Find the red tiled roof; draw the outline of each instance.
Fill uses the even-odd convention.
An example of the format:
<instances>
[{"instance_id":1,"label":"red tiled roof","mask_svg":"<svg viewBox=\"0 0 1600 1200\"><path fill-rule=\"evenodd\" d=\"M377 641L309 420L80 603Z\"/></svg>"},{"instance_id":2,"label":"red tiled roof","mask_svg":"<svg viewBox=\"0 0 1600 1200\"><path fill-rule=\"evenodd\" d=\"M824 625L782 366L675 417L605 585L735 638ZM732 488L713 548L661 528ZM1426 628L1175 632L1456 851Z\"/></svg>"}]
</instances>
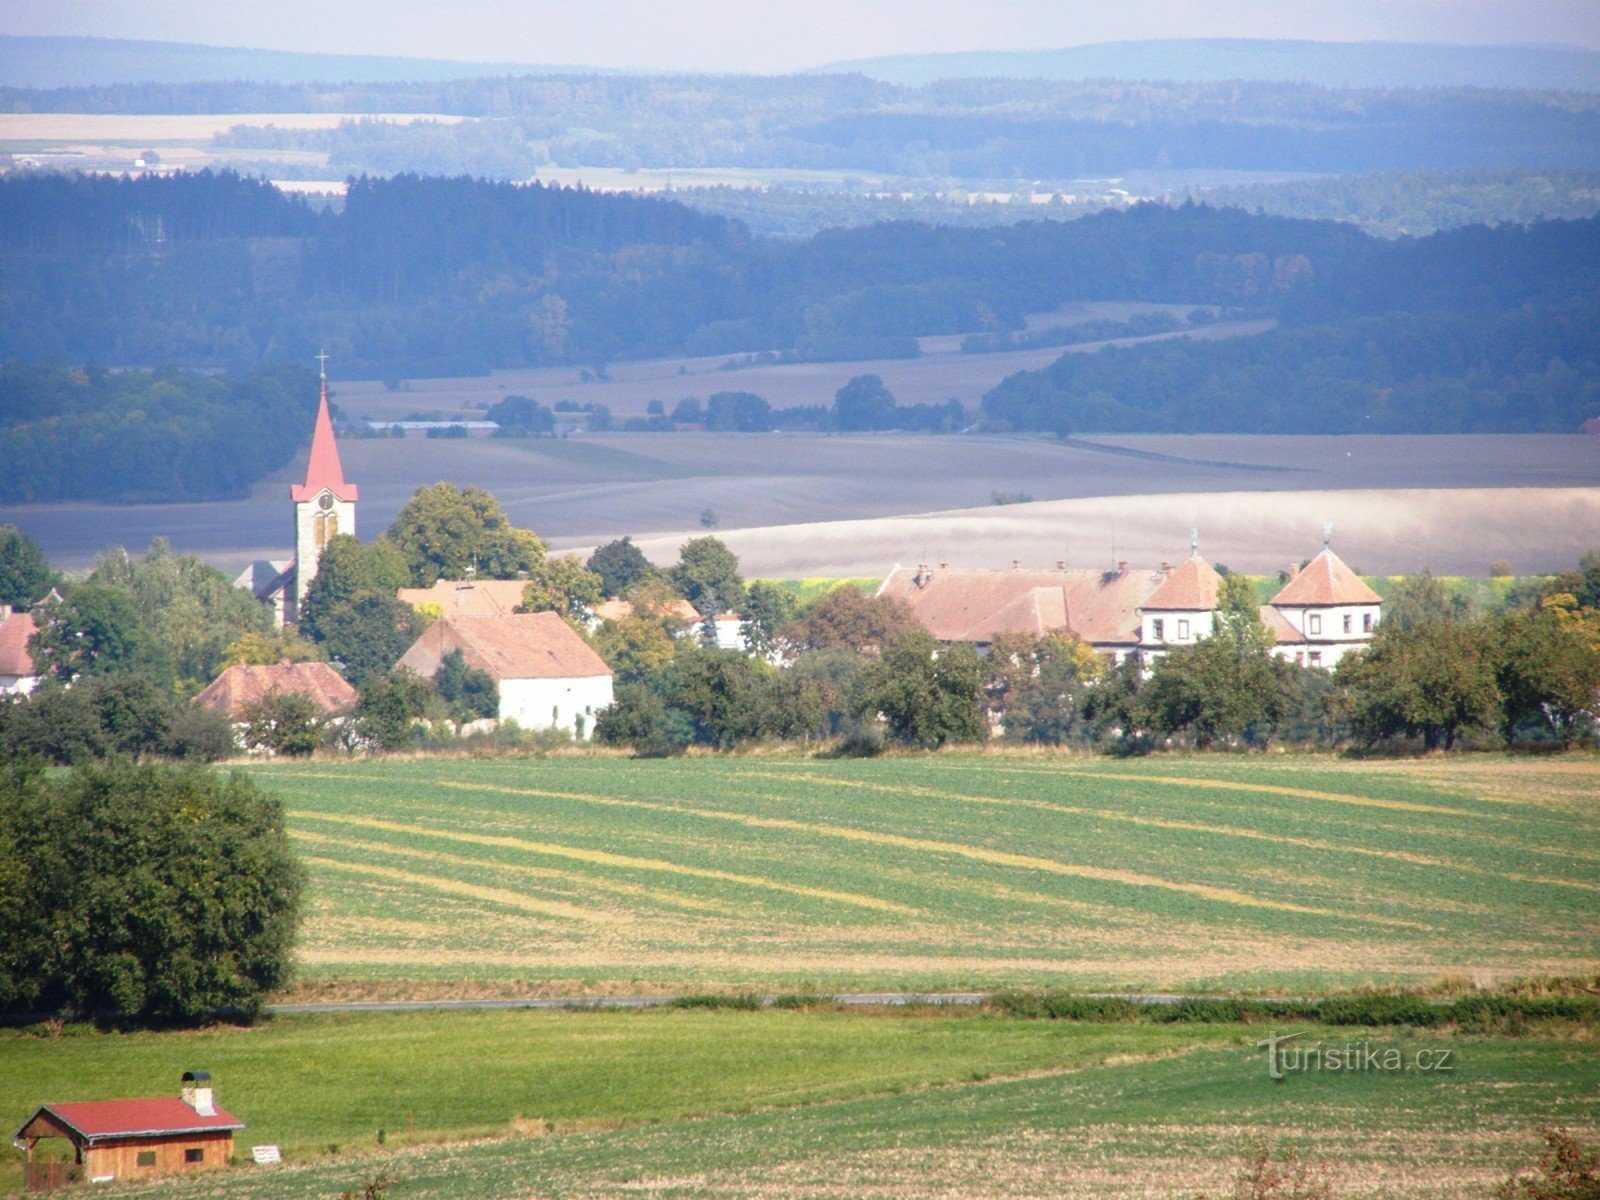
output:
<instances>
[{"instance_id":1,"label":"red tiled roof","mask_svg":"<svg viewBox=\"0 0 1600 1200\"><path fill-rule=\"evenodd\" d=\"M0 624L0 675L23 677L32 676L35 672L34 664L28 649L29 640L37 630L37 626L30 612L11 612Z\"/></svg>"},{"instance_id":2,"label":"red tiled roof","mask_svg":"<svg viewBox=\"0 0 1600 1200\"><path fill-rule=\"evenodd\" d=\"M611 597L593 608L593 616L599 620L622 620L635 616L635 606L629 601ZM686 600L680 599L675 600L668 609L666 614L692 624L698 624L702 619L698 611Z\"/></svg>"},{"instance_id":3,"label":"red tiled roof","mask_svg":"<svg viewBox=\"0 0 1600 1200\"><path fill-rule=\"evenodd\" d=\"M319 662L285 663L267 665L242 664L229 667L195 698L197 704L237 716L272 693L300 695L308 697L327 713L344 711L354 705L358 698L356 690L327 663Z\"/></svg>"},{"instance_id":4,"label":"red tiled roof","mask_svg":"<svg viewBox=\"0 0 1600 1200\"><path fill-rule=\"evenodd\" d=\"M1216 609L1221 578L1211 566L1197 555L1193 555L1171 570L1145 601L1142 607L1146 610L1177 611L1212 611Z\"/></svg>"},{"instance_id":5,"label":"red tiled roof","mask_svg":"<svg viewBox=\"0 0 1600 1200\"><path fill-rule=\"evenodd\" d=\"M428 588L400 588L396 596L401 602L413 606L428 604L437 606L445 616L509 616L521 603L528 584L526 580L440 580Z\"/></svg>"},{"instance_id":6,"label":"red tiled roof","mask_svg":"<svg viewBox=\"0 0 1600 1200\"><path fill-rule=\"evenodd\" d=\"M460 649L467 665L490 674L495 680L611 676L611 670L594 650L555 613L544 612L498 616L446 616L429 627L396 664L431 678L445 655Z\"/></svg>"},{"instance_id":7,"label":"red tiled roof","mask_svg":"<svg viewBox=\"0 0 1600 1200\"><path fill-rule=\"evenodd\" d=\"M1276 609L1269 605L1263 605L1259 610L1261 620L1278 644L1292 643L1296 644L1306 642L1306 637Z\"/></svg>"},{"instance_id":8,"label":"red tiled roof","mask_svg":"<svg viewBox=\"0 0 1600 1200\"><path fill-rule=\"evenodd\" d=\"M317 414L305 482L291 487L292 502L299 503L312 499L325 488L340 500L352 502L358 499L358 490L356 486L345 481L331 422L326 387L324 381Z\"/></svg>"},{"instance_id":9,"label":"red tiled roof","mask_svg":"<svg viewBox=\"0 0 1600 1200\"><path fill-rule=\"evenodd\" d=\"M1147 571L1114 572L1002 569L923 568L894 569L878 591L904 600L921 623L940 641L989 642L996 633L1045 633L1065 629L1093 644L1137 644L1139 633L1138 611L1164 577Z\"/></svg>"},{"instance_id":10,"label":"red tiled roof","mask_svg":"<svg viewBox=\"0 0 1600 1200\"><path fill-rule=\"evenodd\" d=\"M218 1107L212 1116L203 1116L181 1099L174 1097L152 1098L46 1104L41 1110L90 1140L141 1135L235 1130L244 1128L244 1123Z\"/></svg>"},{"instance_id":11,"label":"red tiled roof","mask_svg":"<svg viewBox=\"0 0 1600 1200\"><path fill-rule=\"evenodd\" d=\"M1369 587L1330 549L1326 547L1273 597L1270 603L1282 607L1321 606L1347 604L1378 604L1382 599Z\"/></svg>"}]
</instances>

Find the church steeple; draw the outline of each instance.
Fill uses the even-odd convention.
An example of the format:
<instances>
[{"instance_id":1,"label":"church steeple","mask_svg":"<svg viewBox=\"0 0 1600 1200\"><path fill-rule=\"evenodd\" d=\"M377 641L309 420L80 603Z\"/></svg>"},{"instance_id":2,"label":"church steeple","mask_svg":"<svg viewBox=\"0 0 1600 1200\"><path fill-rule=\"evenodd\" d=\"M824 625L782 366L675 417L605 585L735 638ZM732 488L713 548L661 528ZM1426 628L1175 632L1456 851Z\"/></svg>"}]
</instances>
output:
<instances>
[{"instance_id":1,"label":"church steeple","mask_svg":"<svg viewBox=\"0 0 1600 1200\"><path fill-rule=\"evenodd\" d=\"M345 480L331 421L325 368L326 354L318 354L322 365L319 402L305 482L291 485L291 498L295 506L296 550L292 604L286 603L286 620L297 620L299 605L304 599L317 572L320 556L328 541L337 534L355 535L355 502L358 497L358 488Z\"/></svg>"}]
</instances>

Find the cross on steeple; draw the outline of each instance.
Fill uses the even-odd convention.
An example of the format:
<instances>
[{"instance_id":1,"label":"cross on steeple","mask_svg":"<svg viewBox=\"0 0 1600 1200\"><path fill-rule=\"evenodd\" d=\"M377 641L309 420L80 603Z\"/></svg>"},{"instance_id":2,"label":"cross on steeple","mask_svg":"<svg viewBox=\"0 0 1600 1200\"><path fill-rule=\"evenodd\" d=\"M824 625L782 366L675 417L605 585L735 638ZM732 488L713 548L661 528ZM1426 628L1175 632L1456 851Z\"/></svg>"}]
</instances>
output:
<instances>
[{"instance_id":1,"label":"cross on steeple","mask_svg":"<svg viewBox=\"0 0 1600 1200\"><path fill-rule=\"evenodd\" d=\"M1325 548L1329 547L1331 540L1331 535L1334 523L1330 520L1326 520L1323 526L1324 544Z\"/></svg>"},{"instance_id":2,"label":"cross on steeple","mask_svg":"<svg viewBox=\"0 0 1600 1200\"><path fill-rule=\"evenodd\" d=\"M319 363L319 376L322 382L326 383L326 376L325 365L328 357L324 351L320 351L315 357Z\"/></svg>"}]
</instances>

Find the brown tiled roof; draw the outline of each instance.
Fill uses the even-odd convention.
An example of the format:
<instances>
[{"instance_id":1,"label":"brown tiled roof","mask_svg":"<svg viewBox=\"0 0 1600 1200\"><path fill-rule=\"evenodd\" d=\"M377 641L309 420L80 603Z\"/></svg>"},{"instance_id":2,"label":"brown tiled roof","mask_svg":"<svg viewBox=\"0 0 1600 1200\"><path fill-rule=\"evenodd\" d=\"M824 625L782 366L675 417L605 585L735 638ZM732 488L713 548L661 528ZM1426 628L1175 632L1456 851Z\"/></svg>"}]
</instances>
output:
<instances>
[{"instance_id":1,"label":"brown tiled roof","mask_svg":"<svg viewBox=\"0 0 1600 1200\"><path fill-rule=\"evenodd\" d=\"M1259 610L1261 620L1278 644L1292 643L1297 644L1307 642L1305 636L1297 629L1276 609L1269 605L1262 605Z\"/></svg>"},{"instance_id":2,"label":"brown tiled roof","mask_svg":"<svg viewBox=\"0 0 1600 1200\"><path fill-rule=\"evenodd\" d=\"M0 624L0 675L26 677L34 675L35 667L28 649L28 642L38 629L30 612L11 612Z\"/></svg>"},{"instance_id":3,"label":"brown tiled roof","mask_svg":"<svg viewBox=\"0 0 1600 1200\"><path fill-rule=\"evenodd\" d=\"M521 602L528 582L523 580L441 580L428 588L400 588L396 595L400 601L414 607L425 603L437 606L444 616L491 616L510 615Z\"/></svg>"},{"instance_id":4,"label":"brown tiled roof","mask_svg":"<svg viewBox=\"0 0 1600 1200\"><path fill-rule=\"evenodd\" d=\"M431 677L447 654L460 650L467 665L487 673L497 681L512 679L611 676L611 670L587 643L553 612L495 616L448 616L435 622L400 659L398 665Z\"/></svg>"},{"instance_id":5,"label":"brown tiled roof","mask_svg":"<svg viewBox=\"0 0 1600 1200\"><path fill-rule=\"evenodd\" d=\"M635 608L631 602L611 597L593 608L593 615L598 620L622 620L634 616ZM693 624L699 623L702 619L697 610L686 600L679 598L670 606L669 615Z\"/></svg>"},{"instance_id":6,"label":"brown tiled roof","mask_svg":"<svg viewBox=\"0 0 1600 1200\"><path fill-rule=\"evenodd\" d=\"M1322 606L1348 604L1378 604L1382 599L1369 587L1329 548L1325 548L1272 598L1271 604L1282 607Z\"/></svg>"},{"instance_id":7,"label":"brown tiled roof","mask_svg":"<svg viewBox=\"0 0 1600 1200\"><path fill-rule=\"evenodd\" d=\"M1167 574L1143 604L1144 610L1181 611L1212 611L1216 609L1221 578L1211 566L1196 554L1185 560Z\"/></svg>"},{"instance_id":8,"label":"brown tiled roof","mask_svg":"<svg viewBox=\"0 0 1600 1200\"><path fill-rule=\"evenodd\" d=\"M1137 644L1140 622L1137 612L1164 577L1147 571L1106 572L1053 570L895 568L878 591L905 600L919 620L938 640L987 643L998 633L1041 633L1068 630L1094 645Z\"/></svg>"},{"instance_id":9,"label":"brown tiled roof","mask_svg":"<svg viewBox=\"0 0 1600 1200\"><path fill-rule=\"evenodd\" d=\"M246 708L273 693L307 696L326 713L345 711L358 699L356 690L326 662L285 662L277 664L242 664L229 667L196 697L196 703L237 717Z\"/></svg>"}]
</instances>

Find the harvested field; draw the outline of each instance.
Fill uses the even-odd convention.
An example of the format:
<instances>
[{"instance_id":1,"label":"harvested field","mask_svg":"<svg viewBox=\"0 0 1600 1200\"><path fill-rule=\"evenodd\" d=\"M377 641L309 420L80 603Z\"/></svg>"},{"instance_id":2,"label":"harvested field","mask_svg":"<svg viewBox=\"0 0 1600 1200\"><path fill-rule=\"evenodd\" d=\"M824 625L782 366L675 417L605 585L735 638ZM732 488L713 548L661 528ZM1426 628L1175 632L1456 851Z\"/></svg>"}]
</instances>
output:
<instances>
[{"instance_id":1,"label":"harvested field","mask_svg":"<svg viewBox=\"0 0 1600 1200\"><path fill-rule=\"evenodd\" d=\"M1326 758L1150 760L1132 763L993 753L853 763L782 757L641 762L603 757L530 761L282 764L250 768L286 799L292 832L313 873L312 905L302 936L301 962L309 982L418 979L612 988L955 989L1013 984L1137 990L1228 988L1289 990L1423 982L1449 972L1490 980L1534 973L1575 973L1600 968L1592 933L1600 916L1599 762L1575 758L1534 762L1483 758L1440 779L1431 765L1353 765Z\"/></svg>"},{"instance_id":2,"label":"harvested field","mask_svg":"<svg viewBox=\"0 0 1600 1200\"><path fill-rule=\"evenodd\" d=\"M1563 569L1600 542L1600 438L1556 435L1341 437L1127 437L1064 444L1052 439L990 436L703 434L607 434L560 440L348 440L340 447L348 475L363 488L357 529L368 538L385 527L415 488L442 479L489 488L517 522L566 547L588 546L622 534L659 535L647 552L669 559L709 506L750 573L787 576L880 575L894 563L943 556L968 565L1047 564L1065 556L1078 565L1101 565L1120 557L1145 565L1186 552L1189 526L1199 524L1207 553L1241 571L1273 571L1314 549L1324 520L1334 520L1340 552L1359 569L1379 575L1416 570L1481 575L1496 557L1527 574ZM84 567L108 544L140 549L158 535L233 570L254 557L283 557L293 542L287 483L304 475L301 462L259 484L248 501L177 505L37 505L0 508L0 523L17 523L62 566ZM1031 495L1036 503L993 507L996 491Z\"/></svg>"}]
</instances>

